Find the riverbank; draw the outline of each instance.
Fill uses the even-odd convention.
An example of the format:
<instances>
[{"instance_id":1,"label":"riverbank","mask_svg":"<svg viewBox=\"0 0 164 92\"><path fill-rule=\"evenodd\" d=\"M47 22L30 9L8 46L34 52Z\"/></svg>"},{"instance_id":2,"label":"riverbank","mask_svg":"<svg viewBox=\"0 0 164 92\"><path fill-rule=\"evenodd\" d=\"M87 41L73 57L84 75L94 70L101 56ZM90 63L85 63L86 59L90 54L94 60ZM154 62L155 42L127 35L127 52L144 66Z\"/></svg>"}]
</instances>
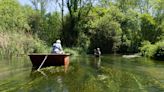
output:
<instances>
[{"instance_id":1,"label":"riverbank","mask_svg":"<svg viewBox=\"0 0 164 92\"><path fill-rule=\"evenodd\" d=\"M5 57L9 57L22 55L26 55L30 53L50 53L51 49L51 47L46 45L46 43L38 38L38 37L27 33L21 32L0 32L0 55ZM159 42L153 45L149 44L145 45L141 48L141 54L127 55L123 55L124 58L131 58L144 56L155 59L160 60L164 60L163 57L163 50L162 45L163 47L164 42ZM79 47L75 47L71 48L63 47L65 52L65 53L69 53L74 56L85 55L86 55L86 53L83 49Z\"/></svg>"},{"instance_id":2,"label":"riverbank","mask_svg":"<svg viewBox=\"0 0 164 92\"><path fill-rule=\"evenodd\" d=\"M35 36L28 34L27 34L23 32L0 32L0 54L4 56L9 57L21 55L30 53L35 52L48 52L49 48L47 45L36 36Z\"/></svg>"},{"instance_id":3,"label":"riverbank","mask_svg":"<svg viewBox=\"0 0 164 92\"><path fill-rule=\"evenodd\" d=\"M50 53L51 51L51 47L47 45L46 44L45 42L41 40L36 36L26 33L22 32L0 32L0 55L8 58L9 57L22 55L26 55L30 53ZM84 53L81 48L76 47L72 48L63 47L65 53L69 53L74 56L79 56L80 54L84 54Z\"/></svg>"}]
</instances>

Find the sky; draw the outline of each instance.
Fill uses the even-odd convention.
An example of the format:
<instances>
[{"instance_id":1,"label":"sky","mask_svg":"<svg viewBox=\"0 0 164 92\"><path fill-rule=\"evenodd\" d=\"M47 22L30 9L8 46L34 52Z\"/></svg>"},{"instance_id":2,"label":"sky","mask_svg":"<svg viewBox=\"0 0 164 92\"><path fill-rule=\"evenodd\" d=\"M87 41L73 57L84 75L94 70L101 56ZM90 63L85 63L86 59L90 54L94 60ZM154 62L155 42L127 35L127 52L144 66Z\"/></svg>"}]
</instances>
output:
<instances>
[{"instance_id":1,"label":"sky","mask_svg":"<svg viewBox=\"0 0 164 92\"><path fill-rule=\"evenodd\" d=\"M60 8L53 3L50 3L49 7L47 7L47 11L50 12L56 11L54 10L60 11ZM21 3L19 4L26 5L32 5L30 1L31 0L17 0Z\"/></svg>"},{"instance_id":2,"label":"sky","mask_svg":"<svg viewBox=\"0 0 164 92\"><path fill-rule=\"evenodd\" d=\"M22 5L29 4L30 4L30 0L18 0Z\"/></svg>"}]
</instances>

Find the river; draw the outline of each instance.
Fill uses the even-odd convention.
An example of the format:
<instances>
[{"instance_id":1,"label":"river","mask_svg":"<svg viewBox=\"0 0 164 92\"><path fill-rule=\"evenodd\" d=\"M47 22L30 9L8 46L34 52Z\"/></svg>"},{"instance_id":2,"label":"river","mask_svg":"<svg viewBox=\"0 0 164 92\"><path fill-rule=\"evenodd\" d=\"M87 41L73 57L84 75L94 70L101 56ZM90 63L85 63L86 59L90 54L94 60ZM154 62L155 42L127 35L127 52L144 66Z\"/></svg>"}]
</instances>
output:
<instances>
[{"instance_id":1,"label":"river","mask_svg":"<svg viewBox=\"0 0 164 92\"><path fill-rule=\"evenodd\" d=\"M0 62L0 91L3 92L164 92L164 61L157 61L146 58L141 57L137 58L124 58L118 55L105 55L99 58L96 58L92 56L75 57L71 56L70 59L70 63L68 68L66 72L64 71L64 67L52 67L42 68L40 72L32 71L32 65L30 61L29 57L21 57L5 58L5 59L1 57Z\"/></svg>"}]
</instances>

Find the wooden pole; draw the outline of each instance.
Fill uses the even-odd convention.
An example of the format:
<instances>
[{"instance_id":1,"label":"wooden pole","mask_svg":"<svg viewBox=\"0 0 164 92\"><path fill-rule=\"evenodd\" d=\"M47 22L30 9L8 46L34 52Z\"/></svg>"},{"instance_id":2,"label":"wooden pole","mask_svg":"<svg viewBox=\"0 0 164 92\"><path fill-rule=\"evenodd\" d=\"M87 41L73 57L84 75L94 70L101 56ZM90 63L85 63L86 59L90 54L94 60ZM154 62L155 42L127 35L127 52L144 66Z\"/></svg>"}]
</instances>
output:
<instances>
[{"instance_id":1,"label":"wooden pole","mask_svg":"<svg viewBox=\"0 0 164 92\"><path fill-rule=\"evenodd\" d=\"M38 72L46 60L48 56L47 54L41 64L37 70Z\"/></svg>"}]
</instances>

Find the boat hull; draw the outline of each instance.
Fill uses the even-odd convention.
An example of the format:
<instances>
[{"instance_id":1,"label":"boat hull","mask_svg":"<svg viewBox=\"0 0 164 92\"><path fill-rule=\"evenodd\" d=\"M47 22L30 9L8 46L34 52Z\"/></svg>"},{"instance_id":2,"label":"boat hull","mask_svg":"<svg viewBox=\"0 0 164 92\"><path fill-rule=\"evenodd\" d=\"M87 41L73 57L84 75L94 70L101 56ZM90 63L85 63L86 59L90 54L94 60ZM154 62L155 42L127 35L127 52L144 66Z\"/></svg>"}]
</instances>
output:
<instances>
[{"instance_id":1,"label":"boat hull","mask_svg":"<svg viewBox=\"0 0 164 92\"><path fill-rule=\"evenodd\" d=\"M63 66L68 66L69 62L69 55L65 54L30 54L29 56L31 61L34 68L38 68L40 66L44 59L45 59L45 61L43 65L42 66L42 67L53 66L60 66L65 65ZM47 59L46 57L47 55Z\"/></svg>"}]
</instances>

